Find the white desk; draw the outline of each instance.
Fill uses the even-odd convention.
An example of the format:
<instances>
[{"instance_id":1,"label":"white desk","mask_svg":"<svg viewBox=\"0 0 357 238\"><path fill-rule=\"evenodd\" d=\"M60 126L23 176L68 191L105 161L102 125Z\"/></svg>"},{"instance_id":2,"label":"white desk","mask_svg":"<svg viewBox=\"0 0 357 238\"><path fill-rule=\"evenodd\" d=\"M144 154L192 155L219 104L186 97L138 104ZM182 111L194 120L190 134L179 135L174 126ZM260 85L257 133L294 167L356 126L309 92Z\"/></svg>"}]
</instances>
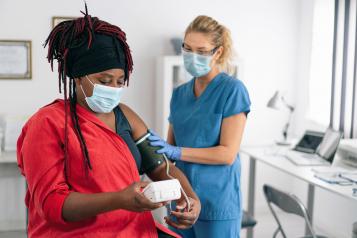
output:
<instances>
[{"instance_id":1,"label":"white desk","mask_svg":"<svg viewBox=\"0 0 357 238\"><path fill-rule=\"evenodd\" d=\"M250 164L249 172L248 205L248 213L254 216L255 193L256 165L256 160L286 173L294 177L302 180L308 182L308 192L307 207L312 220L313 216L314 194L315 186L319 187L344 197L352 199L357 202L357 197L352 196L352 186L343 186L336 184L330 184L314 177L314 172L310 169L317 166L296 166L281 154L283 154L284 147L279 147L275 145L270 146L248 147L243 147L240 152L249 156ZM247 232L247 238L253 238L253 229L249 228ZM310 233L306 227L305 234Z\"/></svg>"},{"instance_id":2,"label":"white desk","mask_svg":"<svg viewBox=\"0 0 357 238\"><path fill-rule=\"evenodd\" d=\"M0 195L0 231L11 230L16 230L25 229L26 225L26 208L24 203L24 199L26 187L25 179L21 174L19 169L18 169L16 157L16 152L2 152L0 156L0 187L1 191Z\"/></svg>"},{"instance_id":3,"label":"white desk","mask_svg":"<svg viewBox=\"0 0 357 238\"><path fill-rule=\"evenodd\" d=\"M0 155L0 164L3 163L17 163L17 158L15 150L14 152L1 152Z\"/></svg>"}]
</instances>

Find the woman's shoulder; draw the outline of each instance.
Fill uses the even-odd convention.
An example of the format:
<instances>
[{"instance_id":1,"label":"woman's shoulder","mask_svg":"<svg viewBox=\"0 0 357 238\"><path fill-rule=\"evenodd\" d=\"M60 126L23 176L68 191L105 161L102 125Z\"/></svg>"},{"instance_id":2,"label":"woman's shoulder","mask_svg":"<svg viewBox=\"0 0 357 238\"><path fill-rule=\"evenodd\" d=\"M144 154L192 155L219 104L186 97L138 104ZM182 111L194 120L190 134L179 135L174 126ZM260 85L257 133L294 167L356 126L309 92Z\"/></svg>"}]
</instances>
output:
<instances>
[{"instance_id":1,"label":"woman's shoulder","mask_svg":"<svg viewBox=\"0 0 357 238\"><path fill-rule=\"evenodd\" d=\"M132 135L135 140L147 132L147 127L145 123L135 111L133 110L127 105L123 103L120 103L119 106L120 109L129 123L130 126L132 130Z\"/></svg>"},{"instance_id":2,"label":"woman's shoulder","mask_svg":"<svg viewBox=\"0 0 357 238\"><path fill-rule=\"evenodd\" d=\"M60 115L64 115L64 101L59 99L56 100L38 109L38 111L33 114L32 117L40 118L45 117L55 117Z\"/></svg>"},{"instance_id":3,"label":"woman's shoulder","mask_svg":"<svg viewBox=\"0 0 357 238\"><path fill-rule=\"evenodd\" d=\"M40 118L49 118L57 120L61 120L59 119L64 118L65 113L64 106L64 100L62 100L58 99L40 108L33 116L33 117Z\"/></svg>"},{"instance_id":4,"label":"woman's shoulder","mask_svg":"<svg viewBox=\"0 0 357 238\"><path fill-rule=\"evenodd\" d=\"M128 120L131 119L137 119L139 116L127 105L123 103L120 103L119 106L119 108L124 115Z\"/></svg>"},{"instance_id":5,"label":"woman's shoulder","mask_svg":"<svg viewBox=\"0 0 357 238\"><path fill-rule=\"evenodd\" d=\"M62 100L55 100L53 102L42 107L30 117L26 123L25 122L24 128L28 128L32 126L36 127L40 126L44 128L49 125L54 124L60 124L60 122L64 122L64 101Z\"/></svg>"}]
</instances>

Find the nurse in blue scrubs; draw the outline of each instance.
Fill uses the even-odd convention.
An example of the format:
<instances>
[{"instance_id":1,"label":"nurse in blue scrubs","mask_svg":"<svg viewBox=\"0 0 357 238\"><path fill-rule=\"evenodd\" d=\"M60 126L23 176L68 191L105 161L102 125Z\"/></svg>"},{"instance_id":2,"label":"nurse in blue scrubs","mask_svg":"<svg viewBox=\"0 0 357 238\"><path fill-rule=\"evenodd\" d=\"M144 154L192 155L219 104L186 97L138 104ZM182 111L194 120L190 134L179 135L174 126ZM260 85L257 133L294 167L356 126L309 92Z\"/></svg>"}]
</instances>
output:
<instances>
[{"instance_id":1,"label":"nurse in blue scrubs","mask_svg":"<svg viewBox=\"0 0 357 238\"><path fill-rule=\"evenodd\" d=\"M167 223L178 233L184 237L195 238L239 237L242 216L241 191L240 179L241 175L241 164L239 154L239 150L248 114L250 110L250 101L247 89L242 82L226 73L229 68L229 63L232 53L232 42L229 30L212 18L205 16L198 16L186 29L183 46L183 56L185 68L194 77L190 81L180 86L173 91L170 107L170 114L169 119L170 125L166 142L156 135L150 137L151 145L163 147L156 153L165 153L168 158L176 162L176 166L185 173L201 201L202 209L198 220L192 228L185 230L175 229L182 228L172 221L170 217L166 218Z\"/></svg>"}]
</instances>

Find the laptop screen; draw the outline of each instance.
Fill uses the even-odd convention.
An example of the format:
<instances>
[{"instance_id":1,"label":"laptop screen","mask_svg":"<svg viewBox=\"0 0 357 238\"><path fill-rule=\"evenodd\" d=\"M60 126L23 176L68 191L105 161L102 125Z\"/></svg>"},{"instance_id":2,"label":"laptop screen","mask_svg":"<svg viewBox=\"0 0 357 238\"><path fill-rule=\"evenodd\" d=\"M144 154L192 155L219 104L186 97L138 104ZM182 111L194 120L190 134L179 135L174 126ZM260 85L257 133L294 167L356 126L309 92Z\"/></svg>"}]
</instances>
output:
<instances>
[{"instance_id":1,"label":"laptop screen","mask_svg":"<svg viewBox=\"0 0 357 238\"><path fill-rule=\"evenodd\" d=\"M334 130L330 128L328 128L322 140L322 141L317 149L316 153L321 157L329 161L330 162L332 162L333 158L339 144L340 140L342 136L342 132Z\"/></svg>"},{"instance_id":2,"label":"laptop screen","mask_svg":"<svg viewBox=\"0 0 357 238\"><path fill-rule=\"evenodd\" d=\"M310 153L314 153L320 144L323 138L324 134L325 133L320 132L312 131L307 130L304 134L303 136L295 147L294 149L298 151Z\"/></svg>"}]
</instances>

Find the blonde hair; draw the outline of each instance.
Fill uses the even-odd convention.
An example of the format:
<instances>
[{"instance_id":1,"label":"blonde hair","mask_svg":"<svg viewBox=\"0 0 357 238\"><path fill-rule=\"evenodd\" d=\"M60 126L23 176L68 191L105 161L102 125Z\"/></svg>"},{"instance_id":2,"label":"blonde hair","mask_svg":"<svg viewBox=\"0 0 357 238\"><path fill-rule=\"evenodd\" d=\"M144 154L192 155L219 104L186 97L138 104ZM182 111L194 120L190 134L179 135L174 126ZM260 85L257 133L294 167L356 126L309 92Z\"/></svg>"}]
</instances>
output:
<instances>
[{"instance_id":1,"label":"blonde hair","mask_svg":"<svg viewBox=\"0 0 357 238\"><path fill-rule=\"evenodd\" d=\"M191 32L197 32L205 34L209 37L212 44L216 47L223 46L223 51L220 57L217 61L220 70L224 71L230 74L233 73L234 69L232 65L232 62L234 54L233 44L232 42L230 30L223 25L219 24L216 20L208 16L201 15L197 17L190 23L185 32L185 36Z\"/></svg>"}]
</instances>

